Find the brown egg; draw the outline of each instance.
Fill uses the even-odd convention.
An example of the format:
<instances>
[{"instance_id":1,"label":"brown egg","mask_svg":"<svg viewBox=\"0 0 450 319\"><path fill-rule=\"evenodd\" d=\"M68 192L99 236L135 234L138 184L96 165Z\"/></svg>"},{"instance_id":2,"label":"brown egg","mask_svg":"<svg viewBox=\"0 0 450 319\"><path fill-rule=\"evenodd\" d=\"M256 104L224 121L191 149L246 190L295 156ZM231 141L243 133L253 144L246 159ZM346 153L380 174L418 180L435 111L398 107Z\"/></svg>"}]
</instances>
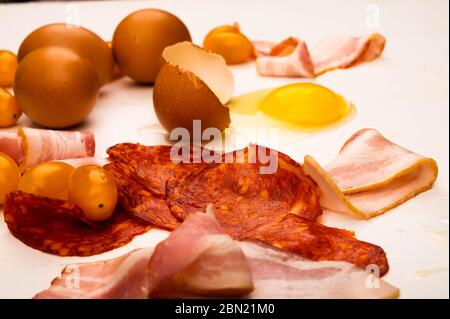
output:
<instances>
[{"instance_id":1,"label":"brown egg","mask_svg":"<svg viewBox=\"0 0 450 319\"><path fill-rule=\"evenodd\" d=\"M51 128L65 128L80 123L88 116L96 102L99 89L99 85L96 71L91 63L68 49L60 47L45 47L34 51L26 56L20 63L15 76L14 91L17 102L22 110L35 122L43 126Z\"/></svg>"},{"instance_id":2,"label":"brown egg","mask_svg":"<svg viewBox=\"0 0 450 319\"><path fill-rule=\"evenodd\" d=\"M18 55L19 62L23 59L31 52L37 49L48 46L61 46L72 50L79 55L92 63L98 74L99 83L103 85L109 82L112 72L114 64L112 51L105 42L98 35L87 29L73 26L62 23L56 23L43 26L30 33L21 44Z\"/></svg>"},{"instance_id":3,"label":"brown egg","mask_svg":"<svg viewBox=\"0 0 450 319\"><path fill-rule=\"evenodd\" d=\"M230 116L228 107L222 105L229 100L232 94L234 83L233 76L226 66L225 61L221 56L207 52L189 42L184 42L165 48L163 55L166 61L156 80L153 92L153 100L155 112L161 124L168 132L179 127L188 129L193 137L193 120L201 120L201 127L202 131L207 128L216 128L222 131L230 124Z\"/></svg>"},{"instance_id":4,"label":"brown egg","mask_svg":"<svg viewBox=\"0 0 450 319\"><path fill-rule=\"evenodd\" d=\"M123 72L137 82L146 83L153 83L158 73L164 62L160 55L165 47L183 41L190 41L191 37L188 30L181 20L170 13L161 10L153 9L143 9L135 12L127 16L117 27L114 33L113 40L113 52L119 67Z\"/></svg>"}]
</instances>

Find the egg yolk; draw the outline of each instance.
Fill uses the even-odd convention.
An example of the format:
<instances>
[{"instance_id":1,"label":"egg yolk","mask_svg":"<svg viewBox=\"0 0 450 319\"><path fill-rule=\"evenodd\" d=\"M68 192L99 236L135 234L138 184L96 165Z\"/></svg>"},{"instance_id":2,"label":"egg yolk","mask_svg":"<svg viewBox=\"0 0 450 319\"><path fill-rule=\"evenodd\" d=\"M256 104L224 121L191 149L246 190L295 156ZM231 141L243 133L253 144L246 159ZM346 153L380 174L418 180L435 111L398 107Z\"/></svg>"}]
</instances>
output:
<instances>
[{"instance_id":1,"label":"egg yolk","mask_svg":"<svg viewBox=\"0 0 450 319\"><path fill-rule=\"evenodd\" d=\"M332 91L320 85L309 83L295 83L278 88L270 92L260 103L261 111L276 119L287 123L304 126L319 126L328 124L339 119L349 111L349 107L343 98L337 95Z\"/></svg>"},{"instance_id":2,"label":"egg yolk","mask_svg":"<svg viewBox=\"0 0 450 319\"><path fill-rule=\"evenodd\" d=\"M71 165L63 162L45 162L33 166L27 169L19 182L18 189L25 192L41 196L44 196L56 199L66 200L69 198L68 193L68 180L74 169Z\"/></svg>"},{"instance_id":3,"label":"egg yolk","mask_svg":"<svg viewBox=\"0 0 450 319\"><path fill-rule=\"evenodd\" d=\"M117 188L113 178L110 173L100 166L92 165L84 165L75 170L70 177L69 182L69 193L70 199L82 209L86 217L93 221L101 221L109 218L112 214L116 206L118 194L117 193Z\"/></svg>"},{"instance_id":4,"label":"egg yolk","mask_svg":"<svg viewBox=\"0 0 450 319\"><path fill-rule=\"evenodd\" d=\"M16 163L8 156L6 154L0 153L0 205L2 205L4 201L6 194L10 192L15 191L19 182L20 176L20 172L18 167Z\"/></svg>"}]
</instances>

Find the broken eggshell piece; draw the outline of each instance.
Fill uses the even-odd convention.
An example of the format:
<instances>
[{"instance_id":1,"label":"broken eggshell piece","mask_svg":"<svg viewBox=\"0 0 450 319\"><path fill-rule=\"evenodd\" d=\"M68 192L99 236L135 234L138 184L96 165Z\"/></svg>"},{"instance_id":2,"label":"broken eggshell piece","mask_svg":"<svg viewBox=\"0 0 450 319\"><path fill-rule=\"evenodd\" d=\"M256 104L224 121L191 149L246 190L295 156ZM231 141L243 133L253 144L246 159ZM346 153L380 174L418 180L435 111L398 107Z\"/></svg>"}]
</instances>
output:
<instances>
[{"instance_id":1,"label":"broken eggshell piece","mask_svg":"<svg viewBox=\"0 0 450 319\"><path fill-rule=\"evenodd\" d=\"M216 128L222 131L230 124L229 108L223 105L229 101L233 93L234 85L234 79L223 58L219 55L208 52L188 42L182 42L165 48L162 55L166 62L159 73L154 85L153 98L155 112L162 126L169 132L178 127L184 128L193 133L193 120L201 120L202 130L209 128Z\"/></svg>"}]
</instances>

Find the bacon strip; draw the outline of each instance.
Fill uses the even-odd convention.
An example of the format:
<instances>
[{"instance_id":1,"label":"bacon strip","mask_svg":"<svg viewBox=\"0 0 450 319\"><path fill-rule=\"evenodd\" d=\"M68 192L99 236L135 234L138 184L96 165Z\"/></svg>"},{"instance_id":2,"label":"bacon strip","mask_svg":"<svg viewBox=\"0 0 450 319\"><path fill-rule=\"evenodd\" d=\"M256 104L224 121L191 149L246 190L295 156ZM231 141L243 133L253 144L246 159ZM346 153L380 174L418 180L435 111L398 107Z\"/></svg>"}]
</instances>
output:
<instances>
[{"instance_id":1,"label":"bacon strip","mask_svg":"<svg viewBox=\"0 0 450 319\"><path fill-rule=\"evenodd\" d=\"M69 265L62 272L61 276L53 280L49 288L37 294L34 298L140 298L149 296L158 297L171 295L177 297L192 295L217 296L239 296L247 294L253 289L253 285L249 266L239 244L223 233L212 212L195 214L190 217L164 241L159 244L154 250L150 248L136 250L116 259L89 263Z\"/></svg>"},{"instance_id":2,"label":"bacon strip","mask_svg":"<svg viewBox=\"0 0 450 319\"><path fill-rule=\"evenodd\" d=\"M147 272L147 280L149 291L153 291L152 295L161 296L169 296L176 292L175 296L186 295L222 296L242 296L253 290L253 284L249 267L246 259L238 243L225 234L214 216L210 205L206 213L195 213L186 218L179 228L173 231L167 240L159 244L150 260Z\"/></svg>"},{"instance_id":3,"label":"bacon strip","mask_svg":"<svg viewBox=\"0 0 450 319\"><path fill-rule=\"evenodd\" d=\"M297 255L277 249L256 241L233 241L222 232L217 222L210 212L191 215L186 221L155 249L149 248L135 250L123 256L110 260L70 265L66 266L59 277L54 279L48 289L36 294L34 298L141 298L149 296L158 298L167 297L177 298L194 297L240 296L246 298L394 298L399 296L399 290L379 278L380 272L375 268L365 271L346 262L323 262L309 261Z\"/></svg>"},{"instance_id":4,"label":"bacon strip","mask_svg":"<svg viewBox=\"0 0 450 319\"><path fill-rule=\"evenodd\" d=\"M10 156L17 164L23 170L37 163L54 160L60 160L84 157L90 157L94 156L95 150L95 142L93 133L89 133L72 131L58 131L28 128L19 128L17 133L6 132L0 133L0 152L4 153Z\"/></svg>"},{"instance_id":5,"label":"bacon strip","mask_svg":"<svg viewBox=\"0 0 450 319\"><path fill-rule=\"evenodd\" d=\"M334 69L350 67L362 62L370 61L380 56L384 49L385 43L385 39L381 34L375 33L368 36L361 37L339 36L325 38L321 41L309 51L304 41L294 38L289 38L278 44L272 44L272 48L270 42L254 41L255 50L260 54L256 61L256 65L258 73L264 76L307 77L312 77L317 76Z\"/></svg>"},{"instance_id":6,"label":"bacon strip","mask_svg":"<svg viewBox=\"0 0 450 319\"><path fill-rule=\"evenodd\" d=\"M20 128L18 132L19 136L21 137L24 150L24 160L21 166L23 169L38 163L47 161L83 157L92 157L95 152L95 142L93 133L88 133L72 131L62 131L44 130L29 128Z\"/></svg>"},{"instance_id":7,"label":"bacon strip","mask_svg":"<svg viewBox=\"0 0 450 319\"><path fill-rule=\"evenodd\" d=\"M146 298L148 294L146 283L145 271L150 257L153 252L153 248L147 248L143 249L138 249L117 258L109 260L67 265L62 271L60 276L52 280L50 287L36 294L33 299L73 299L78 298L101 299L114 298L129 299Z\"/></svg>"},{"instance_id":8,"label":"bacon strip","mask_svg":"<svg viewBox=\"0 0 450 319\"><path fill-rule=\"evenodd\" d=\"M431 188L437 177L438 169L436 162L430 158L425 158L387 140L377 131L373 129L362 129L349 138L342 148L337 158L324 169L310 156L306 156L304 162L305 172L311 176L319 186L323 194L321 198L321 205L326 208L341 212L350 212L364 218L371 218L378 215Z\"/></svg>"},{"instance_id":9,"label":"bacon strip","mask_svg":"<svg viewBox=\"0 0 450 319\"><path fill-rule=\"evenodd\" d=\"M400 290L379 278L379 272L374 268L365 271L347 262L325 261L318 262L310 261L295 254L284 251L253 241L242 241L241 246L250 265L255 289L247 298L261 299L266 298L297 298L312 298L316 299L333 298L359 298L363 299L382 298L397 298Z\"/></svg>"}]
</instances>

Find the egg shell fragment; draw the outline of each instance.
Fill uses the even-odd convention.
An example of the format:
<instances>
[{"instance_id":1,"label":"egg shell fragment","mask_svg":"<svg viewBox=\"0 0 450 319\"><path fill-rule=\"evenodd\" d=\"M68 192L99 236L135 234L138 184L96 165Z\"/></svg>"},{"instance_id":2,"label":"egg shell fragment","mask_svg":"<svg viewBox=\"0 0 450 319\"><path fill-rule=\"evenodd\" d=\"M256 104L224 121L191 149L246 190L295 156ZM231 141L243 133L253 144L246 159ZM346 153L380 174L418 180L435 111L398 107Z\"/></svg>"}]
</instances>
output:
<instances>
[{"instance_id":1,"label":"egg shell fragment","mask_svg":"<svg viewBox=\"0 0 450 319\"><path fill-rule=\"evenodd\" d=\"M188 42L182 42L164 49L163 56L166 61L156 80L153 93L153 100L156 114L163 127L169 132L175 128L181 127L188 129L192 137L193 127L193 120L201 120L201 129L216 128L222 131L231 123L228 107L223 105L232 97L234 85L234 79L224 60L221 56L208 52Z\"/></svg>"}]
</instances>

